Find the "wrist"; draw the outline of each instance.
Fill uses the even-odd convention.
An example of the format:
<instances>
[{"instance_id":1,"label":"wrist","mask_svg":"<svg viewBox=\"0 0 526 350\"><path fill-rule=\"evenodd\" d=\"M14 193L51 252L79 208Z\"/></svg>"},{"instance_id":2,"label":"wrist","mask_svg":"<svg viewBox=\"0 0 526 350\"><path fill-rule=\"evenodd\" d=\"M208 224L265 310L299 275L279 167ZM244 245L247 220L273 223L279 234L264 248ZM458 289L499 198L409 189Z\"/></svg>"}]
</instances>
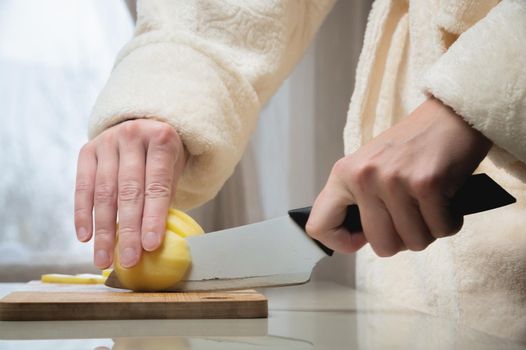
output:
<instances>
[{"instance_id":1,"label":"wrist","mask_svg":"<svg viewBox=\"0 0 526 350\"><path fill-rule=\"evenodd\" d=\"M473 145L477 150L482 152L487 153L493 144L494 143L481 132L475 128L459 114L456 112L449 106L444 103L440 100L432 96L428 101L436 106L440 111L443 116L451 121L451 125L457 129L465 138L470 140Z\"/></svg>"}]
</instances>

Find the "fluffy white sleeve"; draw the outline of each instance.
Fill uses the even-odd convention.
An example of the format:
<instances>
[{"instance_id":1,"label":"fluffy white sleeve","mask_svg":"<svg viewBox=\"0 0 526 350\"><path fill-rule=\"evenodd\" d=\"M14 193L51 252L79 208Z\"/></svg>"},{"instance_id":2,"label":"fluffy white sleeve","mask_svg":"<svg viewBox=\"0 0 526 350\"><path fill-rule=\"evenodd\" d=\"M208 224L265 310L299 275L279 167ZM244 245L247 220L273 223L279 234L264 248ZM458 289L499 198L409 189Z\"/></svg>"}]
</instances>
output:
<instances>
[{"instance_id":1,"label":"fluffy white sleeve","mask_svg":"<svg viewBox=\"0 0 526 350\"><path fill-rule=\"evenodd\" d=\"M178 186L174 205L184 209L194 207L212 198L232 173L243 152L257 119L260 109L290 72L305 50L326 15L332 7L334 0L227 0L145 0L138 3L138 21L134 37L120 52L109 80L97 99L90 122L89 135L93 138L109 127L128 119L139 118L151 118L167 122L176 128L191 155Z\"/></svg>"},{"instance_id":2,"label":"fluffy white sleeve","mask_svg":"<svg viewBox=\"0 0 526 350\"><path fill-rule=\"evenodd\" d=\"M520 176L526 174L526 8L526 0L503 0L489 11L487 15L462 34L441 58L431 68L424 77L424 86L426 91L450 106L470 124L494 142L495 146L490 155L497 164Z\"/></svg>"}]
</instances>

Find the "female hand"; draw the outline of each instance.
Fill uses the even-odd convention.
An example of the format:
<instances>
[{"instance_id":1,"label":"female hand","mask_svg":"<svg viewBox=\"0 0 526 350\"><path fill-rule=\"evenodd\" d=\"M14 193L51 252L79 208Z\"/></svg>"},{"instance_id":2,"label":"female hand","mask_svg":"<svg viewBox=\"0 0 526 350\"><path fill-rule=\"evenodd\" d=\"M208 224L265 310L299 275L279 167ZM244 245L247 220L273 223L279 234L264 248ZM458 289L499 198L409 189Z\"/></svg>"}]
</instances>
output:
<instances>
[{"instance_id":1,"label":"female hand","mask_svg":"<svg viewBox=\"0 0 526 350\"><path fill-rule=\"evenodd\" d=\"M405 119L370 141L356 152L337 161L333 168L326 185L315 201L306 229L309 235L336 251L348 253L355 252L368 242L378 256L387 257L407 249L415 251L423 250L436 239L456 233L462 227L462 217L455 217L448 208L450 199L487 154L492 144L488 139L471 127L451 109L435 99L428 99ZM363 232L350 234L342 225L348 204L356 203L360 209Z\"/></svg>"},{"instance_id":2,"label":"female hand","mask_svg":"<svg viewBox=\"0 0 526 350\"><path fill-rule=\"evenodd\" d=\"M176 185L185 165L184 147L175 129L167 123L146 119L137 119L123 122L108 129L82 147L79 155L75 194L75 225L78 239L83 242L89 241L94 233L94 261L96 266L102 269L109 267L113 260L117 215L119 220L119 248L120 262L123 267L131 267L138 263L143 248L148 251L157 249L163 240L165 229L165 221ZM94 212L95 231L93 229L93 208Z\"/></svg>"}]
</instances>

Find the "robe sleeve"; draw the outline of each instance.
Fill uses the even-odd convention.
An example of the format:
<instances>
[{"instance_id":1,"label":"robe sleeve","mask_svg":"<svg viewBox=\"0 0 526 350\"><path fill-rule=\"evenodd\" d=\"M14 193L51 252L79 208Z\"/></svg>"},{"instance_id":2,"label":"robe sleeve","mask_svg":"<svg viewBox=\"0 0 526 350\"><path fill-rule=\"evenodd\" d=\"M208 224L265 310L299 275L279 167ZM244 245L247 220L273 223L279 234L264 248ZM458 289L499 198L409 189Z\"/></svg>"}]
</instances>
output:
<instances>
[{"instance_id":1,"label":"robe sleeve","mask_svg":"<svg viewBox=\"0 0 526 350\"><path fill-rule=\"evenodd\" d=\"M260 109L284 80L301 57L325 17L332 7L334 0L253 0L249 1L195 0L148 0L138 2L138 19L134 37L120 52L110 77L96 101L89 124L90 140L107 129L123 121L136 118L151 118L169 123L177 130L190 156L177 188L174 206L185 209L197 206L214 197L229 176L240 159L251 133L255 128Z\"/></svg>"},{"instance_id":2,"label":"robe sleeve","mask_svg":"<svg viewBox=\"0 0 526 350\"><path fill-rule=\"evenodd\" d=\"M489 11L487 15L461 34L453 44L425 74L423 84L425 91L452 108L472 126L489 138L495 145L490 154L496 164L505 167L517 175L525 170L526 156L526 2L522 0L503 0Z\"/></svg>"}]
</instances>

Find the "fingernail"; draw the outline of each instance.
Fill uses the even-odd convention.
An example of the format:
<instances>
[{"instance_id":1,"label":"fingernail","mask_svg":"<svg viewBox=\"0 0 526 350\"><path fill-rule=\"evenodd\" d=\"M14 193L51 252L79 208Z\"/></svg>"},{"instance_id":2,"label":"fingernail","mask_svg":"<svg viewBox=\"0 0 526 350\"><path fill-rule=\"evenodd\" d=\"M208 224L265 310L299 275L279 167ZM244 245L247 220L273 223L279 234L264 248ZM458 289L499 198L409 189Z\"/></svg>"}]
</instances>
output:
<instances>
[{"instance_id":1,"label":"fingernail","mask_svg":"<svg viewBox=\"0 0 526 350\"><path fill-rule=\"evenodd\" d=\"M159 245L160 238L159 235L154 232L149 232L145 234L143 241L143 245L146 250L151 251L157 248Z\"/></svg>"},{"instance_id":2,"label":"fingernail","mask_svg":"<svg viewBox=\"0 0 526 350\"><path fill-rule=\"evenodd\" d=\"M88 234L87 230L83 227L80 227L78 231L77 236L80 241L84 241L88 238Z\"/></svg>"},{"instance_id":3,"label":"fingernail","mask_svg":"<svg viewBox=\"0 0 526 350\"><path fill-rule=\"evenodd\" d=\"M109 264L109 256L106 250L97 250L95 253L94 259L95 261L95 265L100 268L106 268Z\"/></svg>"},{"instance_id":4,"label":"fingernail","mask_svg":"<svg viewBox=\"0 0 526 350\"><path fill-rule=\"evenodd\" d=\"M122 267L128 268L134 266L137 261L138 254L134 248L128 247L123 250L120 255L120 263Z\"/></svg>"}]
</instances>

